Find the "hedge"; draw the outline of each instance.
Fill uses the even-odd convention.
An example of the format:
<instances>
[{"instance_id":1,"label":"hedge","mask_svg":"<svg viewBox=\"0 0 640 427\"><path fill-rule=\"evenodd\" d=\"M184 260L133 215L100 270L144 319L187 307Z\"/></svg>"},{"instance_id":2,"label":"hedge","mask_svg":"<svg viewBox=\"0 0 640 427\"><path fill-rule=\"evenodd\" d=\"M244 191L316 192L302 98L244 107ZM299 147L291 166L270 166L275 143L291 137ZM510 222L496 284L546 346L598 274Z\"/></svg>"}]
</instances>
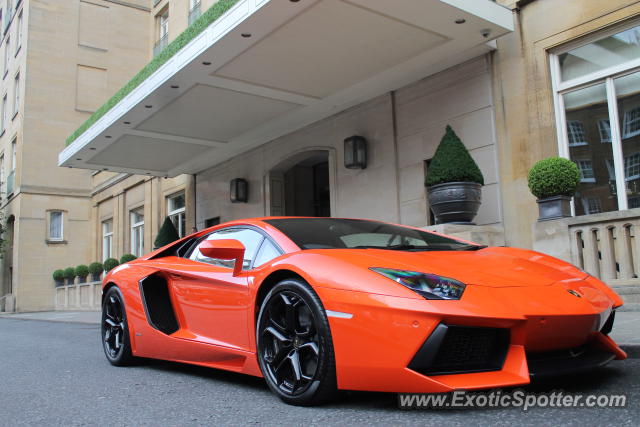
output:
<instances>
[{"instance_id":1,"label":"hedge","mask_svg":"<svg viewBox=\"0 0 640 427\"><path fill-rule=\"evenodd\" d=\"M531 192L539 199L562 195L567 196L573 196L577 190L580 184L580 173L576 164L570 160L558 157L552 157L538 161L530 170L528 174L528 185Z\"/></svg>"},{"instance_id":2,"label":"hedge","mask_svg":"<svg viewBox=\"0 0 640 427\"><path fill-rule=\"evenodd\" d=\"M64 272L64 270L58 269L53 272L52 276L54 280L54 281L59 282L63 281L65 277Z\"/></svg>"},{"instance_id":3,"label":"hedge","mask_svg":"<svg viewBox=\"0 0 640 427\"><path fill-rule=\"evenodd\" d=\"M78 265L75 269L75 275L80 278L85 278L88 276L89 272L89 268L85 265Z\"/></svg>"},{"instance_id":4,"label":"hedge","mask_svg":"<svg viewBox=\"0 0 640 427\"><path fill-rule=\"evenodd\" d=\"M103 264L99 262L93 262L88 266L89 272L93 275L97 275L101 274L104 270Z\"/></svg>"},{"instance_id":5,"label":"hedge","mask_svg":"<svg viewBox=\"0 0 640 427\"><path fill-rule=\"evenodd\" d=\"M134 260L138 258L135 255L128 253L123 255L122 256L120 259L120 264L123 264Z\"/></svg>"},{"instance_id":6,"label":"hedge","mask_svg":"<svg viewBox=\"0 0 640 427\"><path fill-rule=\"evenodd\" d=\"M166 217L162 225L154 242L154 248L160 248L165 246L179 239L179 234L170 218Z\"/></svg>"},{"instance_id":7,"label":"hedge","mask_svg":"<svg viewBox=\"0 0 640 427\"><path fill-rule=\"evenodd\" d=\"M119 261L117 259L113 258L109 258L105 260L103 264L105 272L108 272L114 268L119 265Z\"/></svg>"},{"instance_id":8,"label":"hedge","mask_svg":"<svg viewBox=\"0 0 640 427\"><path fill-rule=\"evenodd\" d=\"M64 277L70 281L73 281L75 278L76 277L75 268L71 267L69 267L64 270Z\"/></svg>"},{"instance_id":9,"label":"hedge","mask_svg":"<svg viewBox=\"0 0 640 427\"><path fill-rule=\"evenodd\" d=\"M447 125L445 133L429 165L425 182L425 186L433 186L439 184L453 182L474 182L484 186L484 179L482 173L477 165L462 142L449 125Z\"/></svg>"},{"instance_id":10,"label":"hedge","mask_svg":"<svg viewBox=\"0 0 640 427\"><path fill-rule=\"evenodd\" d=\"M197 20L178 36L143 68L127 83L104 104L100 107L75 131L66 139L66 145L71 144L75 140L126 96L130 93L156 71L181 49L186 45L238 2L240 0L219 0L200 16Z\"/></svg>"}]
</instances>

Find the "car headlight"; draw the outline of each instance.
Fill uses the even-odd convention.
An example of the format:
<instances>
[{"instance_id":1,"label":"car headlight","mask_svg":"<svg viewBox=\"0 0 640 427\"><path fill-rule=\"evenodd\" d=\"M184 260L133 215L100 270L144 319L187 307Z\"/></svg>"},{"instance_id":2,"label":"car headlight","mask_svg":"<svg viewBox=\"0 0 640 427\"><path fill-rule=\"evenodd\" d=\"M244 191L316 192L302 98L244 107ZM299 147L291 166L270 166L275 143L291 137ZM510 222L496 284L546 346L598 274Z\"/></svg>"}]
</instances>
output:
<instances>
[{"instance_id":1,"label":"car headlight","mask_svg":"<svg viewBox=\"0 0 640 427\"><path fill-rule=\"evenodd\" d=\"M374 267L370 269L410 289L419 294L428 300L460 300L466 286L465 284L454 279L431 274L409 271L385 268L376 268Z\"/></svg>"}]
</instances>

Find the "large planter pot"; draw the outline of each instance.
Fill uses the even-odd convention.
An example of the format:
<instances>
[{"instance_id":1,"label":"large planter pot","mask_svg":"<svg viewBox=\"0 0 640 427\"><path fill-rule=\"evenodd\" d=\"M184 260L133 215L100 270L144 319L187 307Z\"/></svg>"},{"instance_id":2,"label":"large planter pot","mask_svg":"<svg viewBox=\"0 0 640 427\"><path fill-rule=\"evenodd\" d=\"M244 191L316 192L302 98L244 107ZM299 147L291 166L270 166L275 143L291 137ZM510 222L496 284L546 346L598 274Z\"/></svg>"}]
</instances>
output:
<instances>
[{"instance_id":1,"label":"large planter pot","mask_svg":"<svg viewBox=\"0 0 640 427\"><path fill-rule=\"evenodd\" d=\"M97 274L93 274L91 275L92 279L92 281L100 281L101 279L101 274L99 273Z\"/></svg>"},{"instance_id":2,"label":"large planter pot","mask_svg":"<svg viewBox=\"0 0 640 427\"><path fill-rule=\"evenodd\" d=\"M78 277L78 283L86 283L86 276L84 277Z\"/></svg>"},{"instance_id":3,"label":"large planter pot","mask_svg":"<svg viewBox=\"0 0 640 427\"><path fill-rule=\"evenodd\" d=\"M571 197L561 195L542 199L538 199L537 201L539 208L539 217L538 221L544 221L568 217L572 217L571 210Z\"/></svg>"},{"instance_id":4,"label":"large planter pot","mask_svg":"<svg viewBox=\"0 0 640 427\"><path fill-rule=\"evenodd\" d=\"M65 284L64 280L59 280L61 281L54 281L55 283L55 287L60 287L65 285Z\"/></svg>"},{"instance_id":5,"label":"large planter pot","mask_svg":"<svg viewBox=\"0 0 640 427\"><path fill-rule=\"evenodd\" d=\"M482 192L482 185L472 182L453 182L435 185L428 188L428 197L429 205L435 216L436 224L450 223L467 224L473 224L472 221L476 215L481 204Z\"/></svg>"}]
</instances>

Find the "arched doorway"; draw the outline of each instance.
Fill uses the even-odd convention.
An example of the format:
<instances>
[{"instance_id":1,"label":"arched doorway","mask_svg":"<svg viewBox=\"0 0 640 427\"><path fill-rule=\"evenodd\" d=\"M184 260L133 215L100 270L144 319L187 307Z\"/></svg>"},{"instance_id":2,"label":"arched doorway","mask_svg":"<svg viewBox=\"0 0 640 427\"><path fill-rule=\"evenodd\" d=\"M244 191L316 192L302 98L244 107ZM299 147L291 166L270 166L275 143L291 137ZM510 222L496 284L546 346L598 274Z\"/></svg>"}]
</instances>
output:
<instances>
[{"instance_id":1,"label":"arched doorway","mask_svg":"<svg viewBox=\"0 0 640 427\"><path fill-rule=\"evenodd\" d=\"M293 155L272 168L268 175L267 186L267 215L276 216L331 216L332 198L331 192L332 184L332 153L328 150L307 150Z\"/></svg>"}]
</instances>

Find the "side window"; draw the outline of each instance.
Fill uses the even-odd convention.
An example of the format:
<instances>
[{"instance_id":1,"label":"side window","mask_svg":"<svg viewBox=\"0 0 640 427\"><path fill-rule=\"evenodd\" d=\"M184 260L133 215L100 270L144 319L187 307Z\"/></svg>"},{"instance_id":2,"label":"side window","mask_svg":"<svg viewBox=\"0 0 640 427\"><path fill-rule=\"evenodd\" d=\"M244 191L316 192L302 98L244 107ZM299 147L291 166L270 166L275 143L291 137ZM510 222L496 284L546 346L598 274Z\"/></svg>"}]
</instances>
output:
<instances>
[{"instance_id":1,"label":"side window","mask_svg":"<svg viewBox=\"0 0 640 427\"><path fill-rule=\"evenodd\" d=\"M217 231L208 236L206 240L213 240L232 239L240 241L245 247L245 251L243 263L243 269L249 269L251 264L262 241L263 235L253 230L244 228L231 228ZM196 248L192 253L189 258L193 260L231 269L234 265L234 261L210 258L205 256L200 253L199 248Z\"/></svg>"},{"instance_id":2,"label":"side window","mask_svg":"<svg viewBox=\"0 0 640 427\"><path fill-rule=\"evenodd\" d=\"M256 256L253 267L258 267L264 264L281 255L280 251L267 239L265 239L259 250L258 254Z\"/></svg>"}]
</instances>

